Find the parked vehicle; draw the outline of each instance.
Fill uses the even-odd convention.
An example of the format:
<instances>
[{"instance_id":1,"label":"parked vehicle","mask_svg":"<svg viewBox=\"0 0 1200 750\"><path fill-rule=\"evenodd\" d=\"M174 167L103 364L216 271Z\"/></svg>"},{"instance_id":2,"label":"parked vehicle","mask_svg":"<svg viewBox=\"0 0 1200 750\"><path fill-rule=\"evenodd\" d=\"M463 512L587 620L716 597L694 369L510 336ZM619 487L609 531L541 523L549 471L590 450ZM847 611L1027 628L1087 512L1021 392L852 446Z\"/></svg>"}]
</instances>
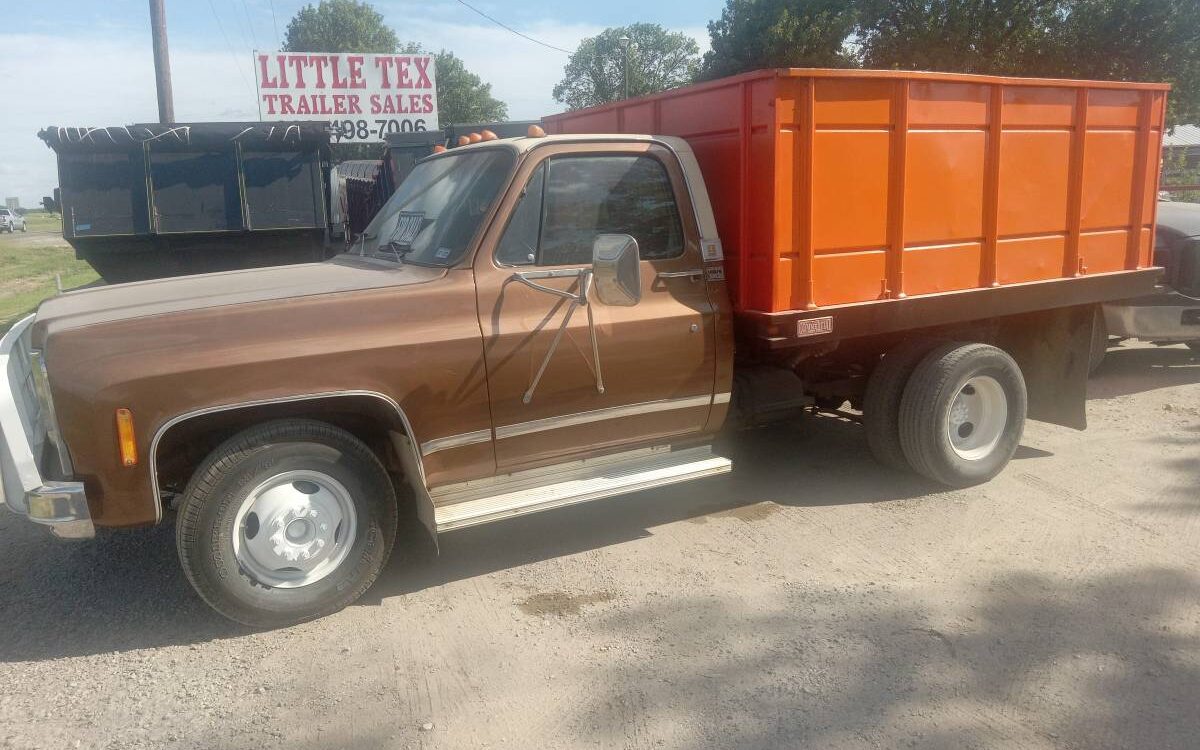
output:
<instances>
[{"instance_id":1,"label":"parked vehicle","mask_svg":"<svg viewBox=\"0 0 1200 750\"><path fill-rule=\"evenodd\" d=\"M1165 274L1154 291L1142 297L1105 304L1103 309L1102 348L1128 338L1166 345L1183 343L1200 352L1200 203L1160 202L1157 211L1157 229L1154 248L1154 264L1165 268Z\"/></svg>"},{"instance_id":2,"label":"parked vehicle","mask_svg":"<svg viewBox=\"0 0 1200 750\"><path fill-rule=\"evenodd\" d=\"M25 217L8 208L0 208L0 232L6 231L11 233L19 230L23 232L27 231L26 221Z\"/></svg>"},{"instance_id":3,"label":"parked vehicle","mask_svg":"<svg viewBox=\"0 0 1200 750\"><path fill-rule=\"evenodd\" d=\"M47 301L0 340L0 456L6 505L62 536L91 537L96 527L148 527L174 515L180 562L199 595L223 615L255 626L277 626L318 617L348 605L369 587L390 554L400 517L418 518L430 534L726 472L731 462L712 447L720 429L793 418L810 408L861 410L867 445L884 464L954 487L985 482L1002 470L1016 450L1027 417L1083 428L1087 356L1098 304L1150 294L1162 269L1151 267L1152 214L1166 86L892 72L777 70L715 81L606 107L551 117L524 137L482 141L421 159L348 253L326 262L171 279L70 292Z\"/></svg>"}]
</instances>

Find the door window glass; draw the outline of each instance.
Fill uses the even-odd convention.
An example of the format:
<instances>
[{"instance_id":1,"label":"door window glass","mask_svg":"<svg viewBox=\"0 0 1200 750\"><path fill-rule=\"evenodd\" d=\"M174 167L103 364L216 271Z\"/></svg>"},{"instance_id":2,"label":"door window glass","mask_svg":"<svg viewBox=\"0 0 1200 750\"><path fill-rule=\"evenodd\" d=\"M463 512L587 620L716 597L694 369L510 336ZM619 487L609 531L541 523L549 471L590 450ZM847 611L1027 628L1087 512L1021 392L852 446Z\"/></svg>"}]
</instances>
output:
<instances>
[{"instance_id":1,"label":"door window glass","mask_svg":"<svg viewBox=\"0 0 1200 750\"><path fill-rule=\"evenodd\" d=\"M496 258L499 263L507 265L525 265L535 263L541 226L544 178L546 163L542 162L530 178L513 212L508 226L496 251Z\"/></svg>"},{"instance_id":2,"label":"door window glass","mask_svg":"<svg viewBox=\"0 0 1200 750\"><path fill-rule=\"evenodd\" d=\"M590 263L593 241L598 234L615 233L632 235L638 242L642 260L654 260L680 256L684 247L682 225L669 178L663 165L651 156L576 156L552 158L532 177L497 250L497 261L508 264L529 264L531 260L539 265L581 265ZM532 196L542 193L540 216L535 220Z\"/></svg>"}]
</instances>

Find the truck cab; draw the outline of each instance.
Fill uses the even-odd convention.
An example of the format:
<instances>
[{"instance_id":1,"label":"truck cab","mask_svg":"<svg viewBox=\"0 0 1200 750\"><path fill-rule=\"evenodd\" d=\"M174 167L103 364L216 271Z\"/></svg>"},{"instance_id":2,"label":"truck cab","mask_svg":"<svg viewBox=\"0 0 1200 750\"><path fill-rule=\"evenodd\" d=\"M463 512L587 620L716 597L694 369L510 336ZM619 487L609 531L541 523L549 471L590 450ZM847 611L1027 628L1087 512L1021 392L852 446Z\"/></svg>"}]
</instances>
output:
<instances>
[{"instance_id":1,"label":"truck cab","mask_svg":"<svg viewBox=\"0 0 1200 750\"><path fill-rule=\"evenodd\" d=\"M1158 203L1156 240L1154 250L1155 264L1166 269L1160 284L1152 293L1139 298L1106 304L1103 309L1106 335L1119 339L1134 339L1161 344L1185 344L1200 352L1200 204L1164 201Z\"/></svg>"}]
</instances>

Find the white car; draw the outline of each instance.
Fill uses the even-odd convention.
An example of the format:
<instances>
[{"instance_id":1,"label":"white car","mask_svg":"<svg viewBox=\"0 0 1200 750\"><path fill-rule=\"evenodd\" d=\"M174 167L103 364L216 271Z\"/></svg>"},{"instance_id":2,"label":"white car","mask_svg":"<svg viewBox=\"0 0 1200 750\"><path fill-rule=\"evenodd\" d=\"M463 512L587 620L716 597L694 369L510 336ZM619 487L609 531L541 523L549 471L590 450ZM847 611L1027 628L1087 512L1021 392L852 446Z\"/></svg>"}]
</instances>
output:
<instances>
[{"instance_id":1,"label":"white car","mask_svg":"<svg viewBox=\"0 0 1200 750\"><path fill-rule=\"evenodd\" d=\"M0 208L0 232L15 232L18 228L23 232L27 231L26 221L24 217L19 215L7 208Z\"/></svg>"}]
</instances>

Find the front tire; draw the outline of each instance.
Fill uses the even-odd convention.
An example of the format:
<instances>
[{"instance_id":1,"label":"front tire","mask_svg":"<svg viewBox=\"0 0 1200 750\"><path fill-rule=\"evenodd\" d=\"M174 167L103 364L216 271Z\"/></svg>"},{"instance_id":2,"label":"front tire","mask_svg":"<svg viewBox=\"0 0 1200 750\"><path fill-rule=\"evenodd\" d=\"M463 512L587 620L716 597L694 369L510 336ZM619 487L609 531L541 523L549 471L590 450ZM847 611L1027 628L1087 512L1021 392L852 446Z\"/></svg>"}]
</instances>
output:
<instances>
[{"instance_id":1,"label":"front tire","mask_svg":"<svg viewBox=\"0 0 1200 750\"><path fill-rule=\"evenodd\" d=\"M341 429L317 421L294 419L268 422L240 433L219 446L196 471L184 493L177 522L177 546L184 573L199 595L223 616L252 627L281 627L325 616L348 606L369 588L387 561L395 539L398 520L397 502L390 477L373 452L360 440Z\"/></svg>"},{"instance_id":2,"label":"front tire","mask_svg":"<svg viewBox=\"0 0 1200 750\"><path fill-rule=\"evenodd\" d=\"M918 473L946 485L960 487L986 482L1003 470L1016 450L1023 432L1027 406L1027 392L1019 367L1008 354L993 346L975 343L951 343L936 348L925 357L914 371L905 389L899 416L901 444L908 462Z\"/></svg>"}]
</instances>

